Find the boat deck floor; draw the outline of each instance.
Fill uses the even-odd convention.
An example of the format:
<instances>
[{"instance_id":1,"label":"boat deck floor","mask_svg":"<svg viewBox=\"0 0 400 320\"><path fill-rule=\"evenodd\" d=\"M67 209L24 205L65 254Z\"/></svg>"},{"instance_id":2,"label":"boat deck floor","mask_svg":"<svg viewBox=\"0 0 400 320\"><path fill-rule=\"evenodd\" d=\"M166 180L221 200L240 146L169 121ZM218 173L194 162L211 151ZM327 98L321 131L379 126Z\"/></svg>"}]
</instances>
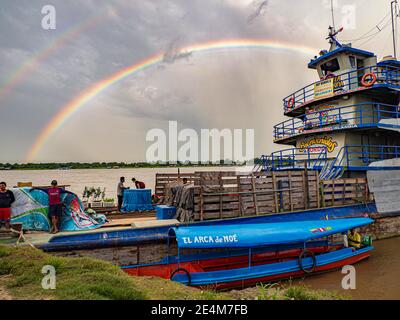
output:
<instances>
[{"instance_id":1,"label":"boat deck floor","mask_svg":"<svg viewBox=\"0 0 400 320\"><path fill-rule=\"evenodd\" d=\"M101 228L102 229L110 227L123 226L130 226L135 223L137 222L148 221L156 221L156 219L155 217L151 217L131 218L123 218L111 219L108 216L109 222L105 223Z\"/></svg>"},{"instance_id":2,"label":"boat deck floor","mask_svg":"<svg viewBox=\"0 0 400 320\"><path fill-rule=\"evenodd\" d=\"M60 237L70 236L78 234L85 234L110 232L131 229L149 228L153 227L166 226L172 225L171 226L179 224L179 221L174 219L170 220L157 220L154 218L147 218L143 217L141 218L131 218L111 220L100 228L96 229L80 231L76 231L60 232L56 234L51 234L46 232L38 231L29 231L24 234L25 241L20 242L21 245L31 244L35 246L51 242L54 239ZM4 240L4 244L16 244L18 237L13 241L7 241L7 243ZM0 245L2 242L0 240Z\"/></svg>"}]
</instances>

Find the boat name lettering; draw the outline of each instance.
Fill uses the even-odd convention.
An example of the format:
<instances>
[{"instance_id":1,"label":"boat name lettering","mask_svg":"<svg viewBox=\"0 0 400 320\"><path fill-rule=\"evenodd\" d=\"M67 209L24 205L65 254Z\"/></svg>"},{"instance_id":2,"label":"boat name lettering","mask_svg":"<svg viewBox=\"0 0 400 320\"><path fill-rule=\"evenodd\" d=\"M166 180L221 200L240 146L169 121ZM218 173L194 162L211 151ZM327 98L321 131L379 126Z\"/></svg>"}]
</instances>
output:
<instances>
[{"instance_id":1,"label":"boat name lettering","mask_svg":"<svg viewBox=\"0 0 400 320\"><path fill-rule=\"evenodd\" d=\"M182 237L183 243L185 244L212 243L237 243L238 239L237 234L231 234L233 235L215 236L210 236L208 235L204 236L186 237Z\"/></svg>"}]
</instances>

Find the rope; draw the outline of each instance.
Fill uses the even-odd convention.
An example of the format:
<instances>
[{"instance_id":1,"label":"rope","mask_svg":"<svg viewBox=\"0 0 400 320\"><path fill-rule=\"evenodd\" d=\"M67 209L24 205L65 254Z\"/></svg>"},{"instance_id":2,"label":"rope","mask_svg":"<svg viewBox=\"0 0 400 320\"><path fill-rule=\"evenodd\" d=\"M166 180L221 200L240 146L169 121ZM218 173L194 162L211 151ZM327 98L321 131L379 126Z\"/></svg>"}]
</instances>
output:
<instances>
[{"instance_id":1,"label":"rope","mask_svg":"<svg viewBox=\"0 0 400 320\"><path fill-rule=\"evenodd\" d=\"M18 239L16 243L16 246L20 244L21 240L26 243L33 248L35 248L35 247L31 242L27 240L23 233L23 230L19 231L12 228L10 230L11 233L17 234L19 235Z\"/></svg>"}]
</instances>

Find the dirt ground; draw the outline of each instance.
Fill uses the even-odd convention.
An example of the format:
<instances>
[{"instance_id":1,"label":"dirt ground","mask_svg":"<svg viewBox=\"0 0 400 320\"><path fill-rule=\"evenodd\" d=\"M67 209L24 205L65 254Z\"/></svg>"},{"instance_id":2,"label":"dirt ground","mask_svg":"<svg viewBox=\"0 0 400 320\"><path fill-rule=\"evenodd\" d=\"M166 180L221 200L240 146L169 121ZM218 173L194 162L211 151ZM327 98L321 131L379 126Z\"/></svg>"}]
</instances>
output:
<instances>
[{"instance_id":1,"label":"dirt ground","mask_svg":"<svg viewBox=\"0 0 400 320\"><path fill-rule=\"evenodd\" d=\"M1 284L3 281L7 276L0 276L0 301L5 300L11 300L13 299L11 295L10 295L5 287Z\"/></svg>"}]
</instances>

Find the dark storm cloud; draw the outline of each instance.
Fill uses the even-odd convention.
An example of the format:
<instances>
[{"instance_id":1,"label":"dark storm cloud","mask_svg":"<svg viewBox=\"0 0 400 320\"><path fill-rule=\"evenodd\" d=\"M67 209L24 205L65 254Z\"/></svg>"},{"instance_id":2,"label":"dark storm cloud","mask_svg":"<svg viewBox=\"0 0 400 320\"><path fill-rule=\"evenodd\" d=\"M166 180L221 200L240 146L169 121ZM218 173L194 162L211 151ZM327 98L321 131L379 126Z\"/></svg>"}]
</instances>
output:
<instances>
[{"instance_id":1,"label":"dark storm cloud","mask_svg":"<svg viewBox=\"0 0 400 320\"><path fill-rule=\"evenodd\" d=\"M169 44L168 45L164 53L163 58L163 62L168 63L173 63L178 60L184 59L188 59L192 54L192 52L190 51L182 51L179 46L179 39L175 39Z\"/></svg>"},{"instance_id":2,"label":"dark storm cloud","mask_svg":"<svg viewBox=\"0 0 400 320\"><path fill-rule=\"evenodd\" d=\"M255 0L252 4L255 8L254 12L249 16L248 15L247 21L249 24L253 23L256 19L265 13L265 8L266 8L268 4L268 0L264 0L262 1L257 0L256 2Z\"/></svg>"}]
</instances>

